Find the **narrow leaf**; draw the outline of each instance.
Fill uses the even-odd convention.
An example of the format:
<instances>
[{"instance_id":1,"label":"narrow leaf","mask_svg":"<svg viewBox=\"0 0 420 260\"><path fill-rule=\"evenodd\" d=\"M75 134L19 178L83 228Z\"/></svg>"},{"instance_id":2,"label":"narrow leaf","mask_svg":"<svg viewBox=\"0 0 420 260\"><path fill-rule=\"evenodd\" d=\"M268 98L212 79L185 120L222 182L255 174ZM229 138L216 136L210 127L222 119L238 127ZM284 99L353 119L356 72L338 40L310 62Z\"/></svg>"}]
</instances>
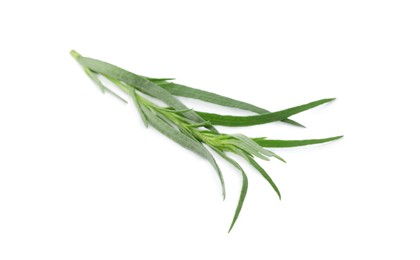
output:
<instances>
[{"instance_id":1,"label":"narrow leaf","mask_svg":"<svg viewBox=\"0 0 420 260\"><path fill-rule=\"evenodd\" d=\"M232 229L241 211L244 201L246 197L248 186L248 180L247 176L241 166L234 160L228 156L222 151L214 147L212 147L217 153L227 161L230 163L240 171L242 176L242 186L235 213L228 232L229 233Z\"/></svg>"},{"instance_id":2,"label":"narrow leaf","mask_svg":"<svg viewBox=\"0 0 420 260\"><path fill-rule=\"evenodd\" d=\"M261 173L261 174L267 181L272 187L278 196L281 201L281 195L279 190L276 185L273 181L269 175L255 160L248 156L246 159L248 160L253 167Z\"/></svg>"},{"instance_id":3,"label":"narrow leaf","mask_svg":"<svg viewBox=\"0 0 420 260\"><path fill-rule=\"evenodd\" d=\"M260 113L265 113L270 112L264 109L254 105L241 101L227 97L214 93L198 89L175 83L160 83L159 85L163 88L169 92L174 95L179 96L196 99L215 104L228 107L236 108L257 113L262 114Z\"/></svg>"},{"instance_id":4,"label":"narrow leaf","mask_svg":"<svg viewBox=\"0 0 420 260\"><path fill-rule=\"evenodd\" d=\"M214 125L233 126L231 127L240 126L249 126L253 125L264 124L272 122L286 119L291 116L315 107L334 100L334 97L329 99L324 99L298 106L275 112L268 113L259 115L247 116L243 116L223 115L201 112L197 112L203 119L210 121Z\"/></svg>"},{"instance_id":5,"label":"narrow leaf","mask_svg":"<svg viewBox=\"0 0 420 260\"><path fill-rule=\"evenodd\" d=\"M259 114L271 113L269 111L260 107L253 105L249 103L238 100L210 92L198 89L175 83L173 83L151 80L166 90L170 93L174 95L179 96L201 100L206 102L215 104L227 107L230 107L253 112ZM290 119L283 119L282 121L296 126L305 127L297 122Z\"/></svg>"},{"instance_id":6,"label":"narrow leaf","mask_svg":"<svg viewBox=\"0 0 420 260\"><path fill-rule=\"evenodd\" d=\"M295 147L309 145L324 143L336 140L341 138L344 136L334 136L336 137L332 137L320 139L299 140L273 140L262 138L254 138L253 140L260 145L264 147L282 148Z\"/></svg>"},{"instance_id":7,"label":"narrow leaf","mask_svg":"<svg viewBox=\"0 0 420 260\"><path fill-rule=\"evenodd\" d=\"M159 99L166 104L171 107L177 110L183 110L188 109L186 106L164 89L152 82L143 77L137 75L133 73L111 64L98 60L81 56L81 55L74 51L71 51L71 55L83 66L95 72L103 75L126 83L134 87L140 91L146 94L150 95ZM190 119L198 123L204 122L205 120L201 118L198 114L192 110L184 113L184 115ZM214 127L210 126L209 129L215 132L218 132Z\"/></svg>"}]
</instances>

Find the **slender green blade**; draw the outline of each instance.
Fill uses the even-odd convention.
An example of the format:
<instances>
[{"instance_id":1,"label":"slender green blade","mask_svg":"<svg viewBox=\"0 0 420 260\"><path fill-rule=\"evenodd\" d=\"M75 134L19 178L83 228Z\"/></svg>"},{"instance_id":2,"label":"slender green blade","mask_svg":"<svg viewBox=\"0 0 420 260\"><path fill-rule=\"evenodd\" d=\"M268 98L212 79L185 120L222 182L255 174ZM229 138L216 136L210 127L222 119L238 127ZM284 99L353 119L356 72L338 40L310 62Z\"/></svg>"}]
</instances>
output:
<instances>
[{"instance_id":1,"label":"slender green blade","mask_svg":"<svg viewBox=\"0 0 420 260\"><path fill-rule=\"evenodd\" d=\"M341 138L344 136L334 136L336 137L332 137L320 139L298 140L273 140L262 138L254 138L253 140L257 143L263 147L282 148L295 147L308 145L319 144L328 142L336 140Z\"/></svg>"},{"instance_id":2,"label":"slender green blade","mask_svg":"<svg viewBox=\"0 0 420 260\"><path fill-rule=\"evenodd\" d=\"M274 182L269 175L255 160L248 156L246 159L247 159L254 168L260 172L263 177L264 177L274 190L278 196L281 201L281 195L279 190Z\"/></svg>"},{"instance_id":3,"label":"slender green blade","mask_svg":"<svg viewBox=\"0 0 420 260\"><path fill-rule=\"evenodd\" d=\"M155 115L147 108L139 104L143 107L141 107L145 114L149 122L153 127L166 136L171 139L185 148L194 152L209 161L217 173L222 187L223 198L225 198L226 194L225 188L224 179L219 167L216 162L214 158L208 150L200 143L196 140L180 132Z\"/></svg>"},{"instance_id":4,"label":"slender green blade","mask_svg":"<svg viewBox=\"0 0 420 260\"><path fill-rule=\"evenodd\" d=\"M151 80L153 81L173 95L179 96L196 99L215 104L223 106L230 107L253 112L260 114L270 113L270 111L260 107L253 105L249 103L238 100L207 91L202 90L171 82L166 82ZM290 119L284 119L280 121L297 126L302 127L305 127L297 122Z\"/></svg>"},{"instance_id":5,"label":"slender green blade","mask_svg":"<svg viewBox=\"0 0 420 260\"><path fill-rule=\"evenodd\" d=\"M139 76L133 73L111 64L98 60L81 56L81 55L74 51L71 51L71 55L83 66L95 72L114 79L125 82L129 85L136 87L140 91L147 94L157 98L171 107L177 110L183 110L188 109L185 105L178 100L163 88L141 76ZM190 119L200 123L205 121L198 114L192 110L184 113L184 115ZM216 132L218 131L212 126L208 128Z\"/></svg>"},{"instance_id":6,"label":"slender green blade","mask_svg":"<svg viewBox=\"0 0 420 260\"><path fill-rule=\"evenodd\" d=\"M214 147L212 147L217 153L227 161L230 163L240 171L242 176L242 186L235 213L228 232L229 233L232 229L241 211L244 201L245 200L248 188L248 180L247 176L241 166L234 160L228 156L222 151Z\"/></svg>"},{"instance_id":7,"label":"slender green blade","mask_svg":"<svg viewBox=\"0 0 420 260\"><path fill-rule=\"evenodd\" d=\"M275 112L268 113L259 115L247 116L220 115L218 114L202 112L197 112L200 116L206 120L210 121L214 125L219 125L235 127L238 126L249 126L263 124L286 119L291 116L302 112L326 103L330 102L334 100L334 98L330 98L328 99L323 99L298 106Z\"/></svg>"},{"instance_id":8,"label":"slender green blade","mask_svg":"<svg viewBox=\"0 0 420 260\"><path fill-rule=\"evenodd\" d=\"M214 93L198 89L175 83L161 83L160 86L169 92L174 95L179 96L196 99L211 103L229 107L236 108L253 112L261 114L261 113L265 113L269 112L269 111L254 105L241 101L227 97Z\"/></svg>"},{"instance_id":9,"label":"slender green blade","mask_svg":"<svg viewBox=\"0 0 420 260\"><path fill-rule=\"evenodd\" d=\"M146 126L151 125L161 133L180 145L206 159L216 171L222 187L223 200L226 195L224 179L221 170L211 153L203 144L207 145L241 172L242 180L242 185L235 212L228 233L232 230L241 212L248 191L248 178L242 167L224 152L232 152L244 158L257 170L270 185L281 200L281 195L279 189L269 175L254 159L258 157L265 160L272 156L284 161L280 156L263 147L292 147L324 143L339 139L344 136L338 136L320 139L298 140L271 140L264 137L258 138L252 138L239 134L233 135L219 134L213 125L236 126L248 126L280 121L302 127L304 126L290 119L291 116L334 100L334 98L320 100L275 112L270 112L260 107L241 101L210 92L192 88L179 84L168 82L171 78L151 78L138 75L111 64L99 60L83 57L75 51L71 51L71 55L77 60L87 74L99 87L104 92L108 92L125 101L102 83L102 76L107 78L133 99L140 115ZM243 116L221 115L212 113L198 112L188 108L174 96L182 96L220 105L246 110L260 115ZM143 98L143 94L154 97L167 104L169 108L162 108L158 105ZM208 130L201 129L204 125Z\"/></svg>"}]
</instances>

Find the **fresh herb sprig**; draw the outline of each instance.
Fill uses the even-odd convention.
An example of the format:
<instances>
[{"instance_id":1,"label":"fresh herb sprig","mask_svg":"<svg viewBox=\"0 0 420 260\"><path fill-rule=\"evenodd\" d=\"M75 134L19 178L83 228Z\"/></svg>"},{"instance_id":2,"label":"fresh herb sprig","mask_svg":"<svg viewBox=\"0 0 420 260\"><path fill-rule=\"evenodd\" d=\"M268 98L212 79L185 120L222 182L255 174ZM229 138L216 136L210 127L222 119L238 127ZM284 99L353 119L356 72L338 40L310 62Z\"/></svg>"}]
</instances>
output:
<instances>
[{"instance_id":1,"label":"fresh herb sprig","mask_svg":"<svg viewBox=\"0 0 420 260\"><path fill-rule=\"evenodd\" d=\"M256 125L279 121L300 127L304 127L299 123L288 118L289 117L334 100L335 99L323 99L283 110L272 112L248 103L209 92L170 82L173 78L153 78L137 75L111 64L102 61L84 57L72 49L71 54L78 62L86 73L103 92L107 92L127 103L124 99L103 84L99 76L105 77L132 99L146 127L150 125L166 136L182 146L194 152L207 160L216 171L222 187L223 199L226 195L226 191L223 176L218 165L213 156L205 145L218 154L240 171L242 178L242 186L236 209L229 230L231 231L241 211L248 190L248 178L242 167L227 154L232 153L240 156L258 171L271 186L277 195L281 199L280 191L269 175L257 162L255 158L267 160L271 157L284 161L281 157L265 148L269 147L273 148L292 147L330 142L343 137L339 136L320 139L298 140L271 140L264 137L256 138L250 138L241 134L227 134L221 133L213 126L218 125L235 127ZM222 115L198 111L188 108L174 96L179 96L191 98L228 107L236 108L256 113L256 115L244 116ZM165 103L167 107L159 106L146 97L151 96Z\"/></svg>"}]
</instances>

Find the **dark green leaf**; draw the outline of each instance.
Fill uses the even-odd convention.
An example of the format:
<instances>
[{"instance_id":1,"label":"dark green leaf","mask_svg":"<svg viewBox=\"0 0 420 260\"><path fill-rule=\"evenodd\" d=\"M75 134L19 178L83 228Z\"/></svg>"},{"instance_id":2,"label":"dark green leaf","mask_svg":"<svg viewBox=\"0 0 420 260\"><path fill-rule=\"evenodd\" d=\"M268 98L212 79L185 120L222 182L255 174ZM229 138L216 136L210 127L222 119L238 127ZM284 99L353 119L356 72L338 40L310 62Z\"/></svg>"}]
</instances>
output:
<instances>
[{"instance_id":1,"label":"dark green leaf","mask_svg":"<svg viewBox=\"0 0 420 260\"><path fill-rule=\"evenodd\" d=\"M218 154L230 163L240 171L242 175L242 186L240 195L238 201L234 216L229 229L228 233L231 231L241 211L244 201L246 197L248 186L248 180L247 176L242 168L236 161L229 157L222 151L214 147L212 147Z\"/></svg>"},{"instance_id":2,"label":"dark green leaf","mask_svg":"<svg viewBox=\"0 0 420 260\"><path fill-rule=\"evenodd\" d=\"M298 140L271 140L263 138L254 138L253 140L260 145L264 147L282 148L293 147L294 147L317 144L333 141L341 138L344 136L337 136L333 137L320 139Z\"/></svg>"},{"instance_id":3,"label":"dark green leaf","mask_svg":"<svg viewBox=\"0 0 420 260\"><path fill-rule=\"evenodd\" d=\"M277 194L280 200L281 200L281 195L279 190L276 185L273 181L269 175L255 160L248 156L246 159L247 159L254 168L260 172L263 177L267 180Z\"/></svg>"},{"instance_id":4,"label":"dark green leaf","mask_svg":"<svg viewBox=\"0 0 420 260\"><path fill-rule=\"evenodd\" d=\"M247 116L242 116L222 115L210 113L201 112L197 112L203 119L210 121L213 125L234 126L249 126L253 125L264 124L272 122L286 119L291 116L315 107L334 100L334 97L329 99L324 99L298 106L275 112L268 113L259 115Z\"/></svg>"},{"instance_id":5,"label":"dark green leaf","mask_svg":"<svg viewBox=\"0 0 420 260\"><path fill-rule=\"evenodd\" d=\"M171 83L163 81L159 81L151 80L169 92L174 95L179 96L196 99L215 104L223 106L235 108L253 112L260 114L270 113L270 111L251 104L214 93L198 89L175 83ZM297 126L302 127L305 127L301 124L290 119L284 119L280 121Z\"/></svg>"}]
</instances>

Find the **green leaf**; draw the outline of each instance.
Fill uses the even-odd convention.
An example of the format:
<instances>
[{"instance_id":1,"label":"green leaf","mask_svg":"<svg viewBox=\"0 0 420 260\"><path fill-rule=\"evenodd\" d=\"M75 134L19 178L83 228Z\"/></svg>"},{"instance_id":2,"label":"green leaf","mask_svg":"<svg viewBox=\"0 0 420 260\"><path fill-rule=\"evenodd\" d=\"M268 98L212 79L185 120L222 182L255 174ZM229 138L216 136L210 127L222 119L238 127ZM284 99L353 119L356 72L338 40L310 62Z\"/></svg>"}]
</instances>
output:
<instances>
[{"instance_id":1,"label":"green leaf","mask_svg":"<svg viewBox=\"0 0 420 260\"><path fill-rule=\"evenodd\" d=\"M244 159L247 159L253 167L261 173L261 174L267 181L272 187L278 196L281 201L281 195L279 190L276 185L273 181L269 175L255 160L248 156Z\"/></svg>"},{"instance_id":2,"label":"green leaf","mask_svg":"<svg viewBox=\"0 0 420 260\"><path fill-rule=\"evenodd\" d=\"M84 67L95 72L103 75L126 83L134 87L141 92L152 96L159 99L166 104L171 107L177 110L184 110L188 109L186 106L164 89L152 82L143 77L137 75L133 73L111 64L98 60L84 57L74 51L71 51L72 56ZM184 115L188 118L198 123L205 122L198 114L192 110L184 113ZM208 127L211 131L217 132L216 128L212 127Z\"/></svg>"},{"instance_id":3,"label":"green leaf","mask_svg":"<svg viewBox=\"0 0 420 260\"><path fill-rule=\"evenodd\" d=\"M160 83L159 85L163 88L169 92L174 95L179 96L196 99L215 104L228 107L236 108L253 112L258 113L267 113L268 111L262 108L255 106L251 104L227 97L221 95L206 91L175 83Z\"/></svg>"},{"instance_id":4,"label":"green leaf","mask_svg":"<svg viewBox=\"0 0 420 260\"><path fill-rule=\"evenodd\" d=\"M151 112L148 108L144 107L141 103L139 103L147 118L150 124L160 132L166 136L182 146L187 149L194 152L209 161L217 173L222 187L223 198L225 198L226 194L225 188L224 179L219 167L211 154L201 143L194 139L180 132L171 126Z\"/></svg>"},{"instance_id":5,"label":"green leaf","mask_svg":"<svg viewBox=\"0 0 420 260\"><path fill-rule=\"evenodd\" d=\"M260 145L264 147L282 148L295 147L309 145L324 143L336 140L341 138L344 136L334 136L336 137L332 137L320 139L299 140L273 140L262 138L253 138L254 141Z\"/></svg>"},{"instance_id":6,"label":"green leaf","mask_svg":"<svg viewBox=\"0 0 420 260\"><path fill-rule=\"evenodd\" d=\"M241 101L224 96L214 93L198 89L175 83L173 83L151 80L156 83L163 88L173 95L179 96L196 99L215 104L223 106L230 107L253 112L259 114L271 113L270 111L246 102ZM301 124L290 119L284 119L280 121L297 126L302 127L305 127Z\"/></svg>"},{"instance_id":7,"label":"green leaf","mask_svg":"<svg viewBox=\"0 0 420 260\"><path fill-rule=\"evenodd\" d=\"M244 201L246 197L248 186L248 180L247 176L242 168L236 161L229 157L222 151L214 147L212 147L214 151L215 151L222 157L227 161L230 163L240 171L242 176L242 186L235 213L228 232L229 233L232 229L241 211Z\"/></svg>"},{"instance_id":8,"label":"green leaf","mask_svg":"<svg viewBox=\"0 0 420 260\"><path fill-rule=\"evenodd\" d=\"M275 112L268 113L259 115L247 116L243 116L221 115L212 113L198 112L196 113L206 120L210 121L214 125L219 125L236 127L237 126L249 126L253 125L264 124L272 122L286 119L291 116L307 110L334 100L334 98L330 98L328 99L324 99L298 106Z\"/></svg>"},{"instance_id":9,"label":"green leaf","mask_svg":"<svg viewBox=\"0 0 420 260\"><path fill-rule=\"evenodd\" d=\"M170 78L150 78L135 74L111 64L99 60L83 57L75 51L71 51L71 55L77 60L87 74L103 92L109 92L121 99L118 95L106 87L102 82L102 76L108 79L124 92L131 96L146 126L150 124L158 131L180 145L206 159L216 171L222 187L223 199L226 195L224 179L219 167L211 153L203 144L207 145L240 171L242 178L242 187L229 231L233 228L241 212L248 191L248 178L242 167L224 152L237 154L249 162L263 177L269 183L281 200L281 193L274 182L265 170L255 161L256 157L267 160L272 156L284 161L280 156L264 147L291 147L323 143L336 140L343 137L339 136L321 139L301 140L271 140L264 137L251 139L241 134L232 135L219 133L212 125L239 126L248 126L268 123L277 121L281 121L298 126L303 126L288 117L331 101L335 99L324 99L275 112L271 112L251 104L209 92L169 82ZM188 108L173 95L192 98L224 106L236 108L253 112L260 115L240 116L222 115L195 111ZM143 94L156 98L165 103L169 107L163 108L145 98Z\"/></svg>"}]
</instances>

